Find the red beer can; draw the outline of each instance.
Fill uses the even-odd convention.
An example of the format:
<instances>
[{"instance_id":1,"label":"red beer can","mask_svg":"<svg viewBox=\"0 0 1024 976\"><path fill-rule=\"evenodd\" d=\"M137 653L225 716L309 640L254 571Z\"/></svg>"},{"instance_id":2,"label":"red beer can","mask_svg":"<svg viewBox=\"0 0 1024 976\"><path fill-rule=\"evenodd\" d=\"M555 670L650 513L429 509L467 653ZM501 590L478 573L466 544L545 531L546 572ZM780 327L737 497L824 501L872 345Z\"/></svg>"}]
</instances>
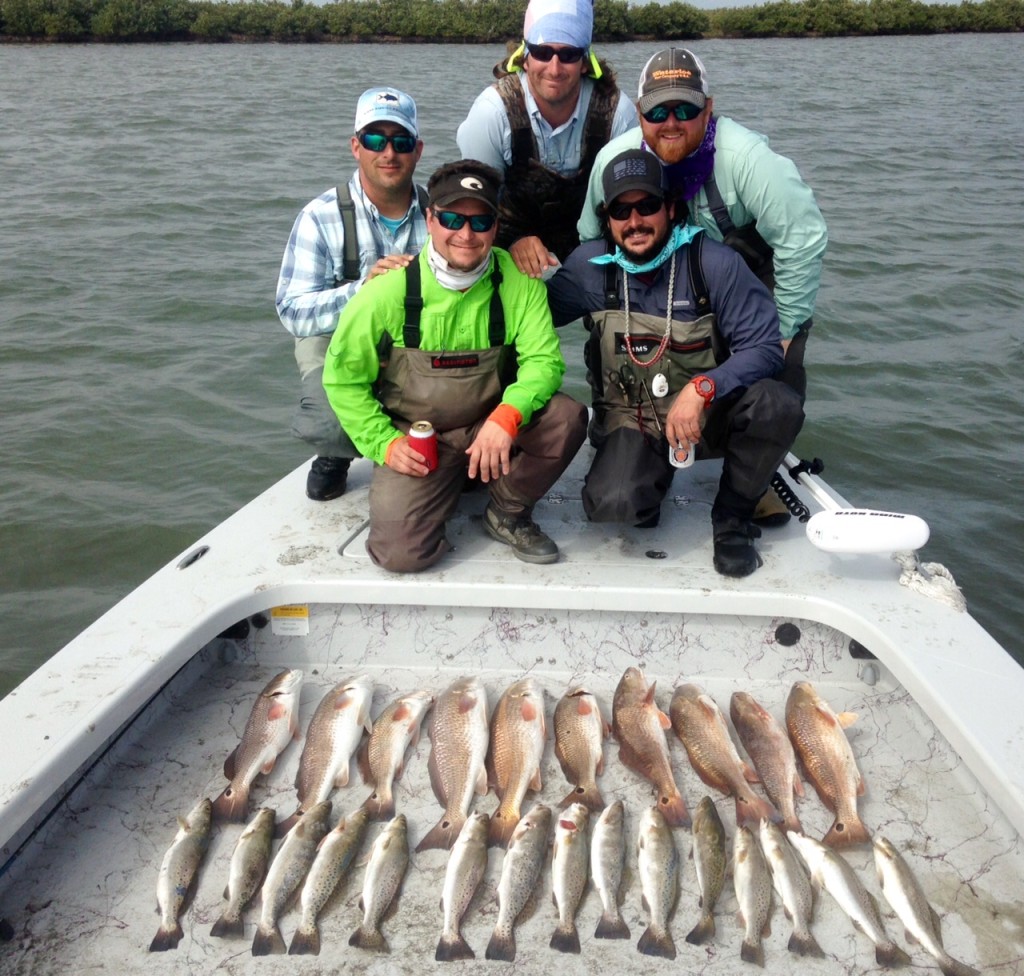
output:
<instances>
[{"instance_id":1,"label":"red beer can","mask_svg":"<svg viewBox=\"0 0 1024 976\"><path fill-rule=\"evenodd\" d=\"M436 469L438 464L437 438L431 423L427 421L417 421L411 425L409 436L413 442L411 446L425 458L425 464L431 471Z\"/></svg>"}]
</instances>

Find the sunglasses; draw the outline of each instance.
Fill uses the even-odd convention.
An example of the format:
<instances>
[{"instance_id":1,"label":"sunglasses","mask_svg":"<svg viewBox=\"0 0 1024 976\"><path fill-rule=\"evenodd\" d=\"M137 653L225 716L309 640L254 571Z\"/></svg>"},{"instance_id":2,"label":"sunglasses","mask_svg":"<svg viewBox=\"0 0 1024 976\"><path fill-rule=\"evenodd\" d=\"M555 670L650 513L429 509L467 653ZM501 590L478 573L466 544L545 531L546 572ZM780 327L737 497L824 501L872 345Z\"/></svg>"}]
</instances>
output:
<instances>
[{"instance_id":1,"label":"sunglasses","mask_svg":"<svg viewBox=\"0 0 1024 976\"><path fill-rule=\"evenodd\" d=\"M607 211L610 218L619 221L627 221L634 209L641 216L650 216L661 210L664 205L663 200L653 196L647 196L633 202L624 202L614 203L608 206Z\"/></svg>"},{"instance_id":2,"label":"sunglasses","mask_svg":"<svg viewBox=\"0 0 1024 976\"><path fill-rule=\"evenodd\" d=\"M391 135L375 132L363 132L358 135L358 141L363 148L375 153L383 152L389 142L393 147L395 152L399 154L410 154L416 149L417 139L411 135L403 133Z\"/></svg>"},{"instance_id":3,"label":"sunglasses","mask_svg":"<svg viewBox=\"0 0 1024 976\"><path fill-rule=\"evenodd\" d=\"M692 121L702 113L703 109L689 103L681 102L672 107L662 104L657 105L641 115L649 123L656 124L664 123L672 114L678 122Z\"/></svg>"},{"instance_id":4,"label":"sunglasses","mask_svg":"<svg viewBox=\"0 0 1024 976\"><path fill-rule=\"evenodd\" d=\"M452 211L440 210L434 212L435 217L445 230L460 231L468 221L472 231L476 233L484 233L491 230L495 224L496 218L494 214L467 215Z\"/></svg>"},{"instance_id":5,"label":"sunglasses","mask_svg":"<svg viewBox=\"0 0 1024 976\"><path fill-rule=\"evenodd\" d=\"M561 64L576 64L586 55L586 49L574 47L555 48L549 45L535 45L527 43L526 46L529 56L542 63L549 63L555 56Z\"/></svg>"}]
</instances>

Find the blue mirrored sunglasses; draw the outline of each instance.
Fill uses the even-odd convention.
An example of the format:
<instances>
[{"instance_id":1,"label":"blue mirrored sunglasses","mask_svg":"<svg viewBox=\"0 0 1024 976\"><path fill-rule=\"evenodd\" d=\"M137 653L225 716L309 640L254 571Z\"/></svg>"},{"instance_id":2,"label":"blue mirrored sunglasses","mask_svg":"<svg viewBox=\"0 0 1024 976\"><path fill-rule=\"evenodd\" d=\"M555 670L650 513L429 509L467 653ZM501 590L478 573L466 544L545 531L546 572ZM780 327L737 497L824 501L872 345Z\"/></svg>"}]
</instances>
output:
<instances>
[{"instance_id":1,"label":"blue mirrored sunglasses","mask_svg":"<svg viewBox=\"0 0 1024 976\"><path fill-rule=\"evenodd\" d=\"M457 231L462 229L468 221L472 231L476 233L484 233L492 229L497 218L493 214L467 215L452 211L440 210L433 213L436 218L446 230Z\"/></svg>"},{"instance_id":2,"label":"blue mirrored sunglasses","mask_svg":"<svg viewBox=\"0 0 1024 976\"><path fill-rule=\"evenodd\" d=\"M555 48L550 45L534 45L527 42L526 46L529 56L542 63L549 63L554 56L563 64L571 64L578 63L584 56L586 52L584 48L572 47Z\"/></svg>"},{"instance_id":3,"label":"blue mirrored sunglasses","mask_svg":"<svg viewBox=\"0 0 1024 976\"><path fill-rule=\"evenodd\" d=\"M408 134L404 133L389 135L377 132L363 132L358 135L359 144L371 152L379 153L384 151L389 141L397 154L409 154L415 150L417 142L416 138Z\"/></svg>"},{"instance_id":4,"label":"blue mirrored sunglasses","mask_svg":"<svg viewBox=\"0 0 1024 976\"><path fill-rule=\"evenodd\" d=\"M670 114L674 116L677 121L684 122L692 121L700 115L703 110L690 103L681 102L671 107L662 103L641 114L643 118L650 123L657 124L664 123L668 119Z\"/></svg>"}]
</instances>

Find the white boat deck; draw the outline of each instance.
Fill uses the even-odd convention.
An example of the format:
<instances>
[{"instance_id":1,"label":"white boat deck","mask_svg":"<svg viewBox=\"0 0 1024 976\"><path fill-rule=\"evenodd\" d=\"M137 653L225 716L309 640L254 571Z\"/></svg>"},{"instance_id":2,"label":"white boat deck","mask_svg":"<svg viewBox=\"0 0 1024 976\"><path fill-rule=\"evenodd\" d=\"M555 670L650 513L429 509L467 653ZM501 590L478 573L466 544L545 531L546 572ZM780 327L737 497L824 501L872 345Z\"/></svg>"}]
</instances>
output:
<instances>
[{"instance_id":1,"label":"white boat deck","mask_svg":"<svg viewBox=\"0 0 1024 976\"><path fill-rule=\"evenodd\" d=\"M898 585L899 567L886 556L836 556L812 548L795 520L759 540L764 566L747 580L726 580L712 570L709 509L719 470L707 462L678 477L658 530L635 530L586 524L578 501L584 456L535 514L563 551L554 567L528 566L486 536L478 524L486 494L467 494L449 535L456 549L436 570L410 579L381 572L369 563L363 547L368 464L355 465L349 495L320 505L303 498L304 468L298 469L131 594L0 704L7 748L0 760L0 838L9 861L0 881L0 913L14 928L14 939L0 946L0 973L278 973L447 971L433 960L446 855L439 851L415 855L397 913L384 927L393 953L379 958L348 948L362 871L356 870L323 920L322 956L251 958L248 943L210 939L239 826L217 827L177 951L151 955L157 869L176 822L200 797L221 792L223 760L237 742L255 694L280 667L303 667L302 727L329 686L349 675L368 670L376 684L374 715L398 692L421 686L438 693L459 673L483 674L493 707L505 685L529 671L549 693L548 717L570 681L586 681L607 710L624 667L637 664L656 680L665 710L675 683L697 681L727 710L732 691L750 691L779 717L791 683L808 678L834 706L861 714L849 735L869 788L860 805L864 821L902 849L941 915L947 950L987 972L1024 973L1024 721L1020 707L1024 673L970 617ZM634 937L623 944L592 939L598 899L590 892L579 913L582 954L564 958L547 947L555 919L546 876L534 914L519 927L517 969L583 971L687 968L715 973L743 972L730 881L718 907L718 938L699 950L682 940L697 919L695 876L686 861L673 929L680 952L675 964L643 957L634 948L646 918L630 849L623 910ZM777 905L766 947L768 970L824 973L874 971L874 952L827 897L820 898L814 930L828 957L803 961L785 951L789 925ZM430 743L423 737L396 792L414 844L441 815L425 772ZM214 638L239 620L284 604L310 605L310 635L290 636L259 628L241 643ZM481 971L498 968L482 959L494 918L500 854L493 850L487 875L464 928ZM652 789L618 763L616 744L607 744L603 791L626 801L630 839ZM252 798L290 814L299 746L292 744ZM692 809L706 791L675 740L670 746L681 789ZM822 836L832 819L811 789L798 808L809 834ZM556 804L569 790L548 745L542 800ZM335 817L361 803L368 791L356 777L336 794ZM75 787L74 776L155 695L155 700ZM849 858L870 890L877 892L868 850ZM64 784L74 789L45 823L37 822ZM731 801L715 795L730 838L736 826ZM877 662L850 657L851 637L877 655ZM281 926L289 941L298 916L293 907ZM928 956L912 948L916 968L935 968ZM686 856L690 834L679 830L676 846ZM477 801L486 812L496 805L493 795ZM888 931L905 944L891 915Z\"/></svg>"}]
</instances>

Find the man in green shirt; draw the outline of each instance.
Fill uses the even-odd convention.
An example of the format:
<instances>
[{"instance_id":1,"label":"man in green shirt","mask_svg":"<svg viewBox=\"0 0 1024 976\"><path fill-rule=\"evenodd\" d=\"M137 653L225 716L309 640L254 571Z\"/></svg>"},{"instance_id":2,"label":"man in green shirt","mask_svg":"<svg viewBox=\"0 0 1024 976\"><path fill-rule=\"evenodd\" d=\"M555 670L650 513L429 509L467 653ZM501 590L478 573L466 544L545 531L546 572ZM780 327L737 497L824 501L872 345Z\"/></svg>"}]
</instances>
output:
<instances>
[{"instance_id":1,"label":"man in green shirt","mask_svg":"<svg viewBox=\"0 0 1024 976\"><path fill-rule=\"evenodd\" d=\"M558 546L532 521L532 508L563 473L585 438L587 418L584 406L557 391L565 369L542 283L519 272L507 252L493 247L501 176L495 169L471 159L443 165L428 181L427 244L413 263L368 281L344 308L327 354L323 383L331 406L361 454L377 463L370 492L369 555L378 566L398 572L419 571L436 563L449 548L444 526L455 510L466 479L479 479L491 493L483 524L490 536L510 546L517 557L532 564L557 562ZM433 469L408 432L415 421L430 421L437 436L437 467Z\"/></svg>"}]
</instances>

